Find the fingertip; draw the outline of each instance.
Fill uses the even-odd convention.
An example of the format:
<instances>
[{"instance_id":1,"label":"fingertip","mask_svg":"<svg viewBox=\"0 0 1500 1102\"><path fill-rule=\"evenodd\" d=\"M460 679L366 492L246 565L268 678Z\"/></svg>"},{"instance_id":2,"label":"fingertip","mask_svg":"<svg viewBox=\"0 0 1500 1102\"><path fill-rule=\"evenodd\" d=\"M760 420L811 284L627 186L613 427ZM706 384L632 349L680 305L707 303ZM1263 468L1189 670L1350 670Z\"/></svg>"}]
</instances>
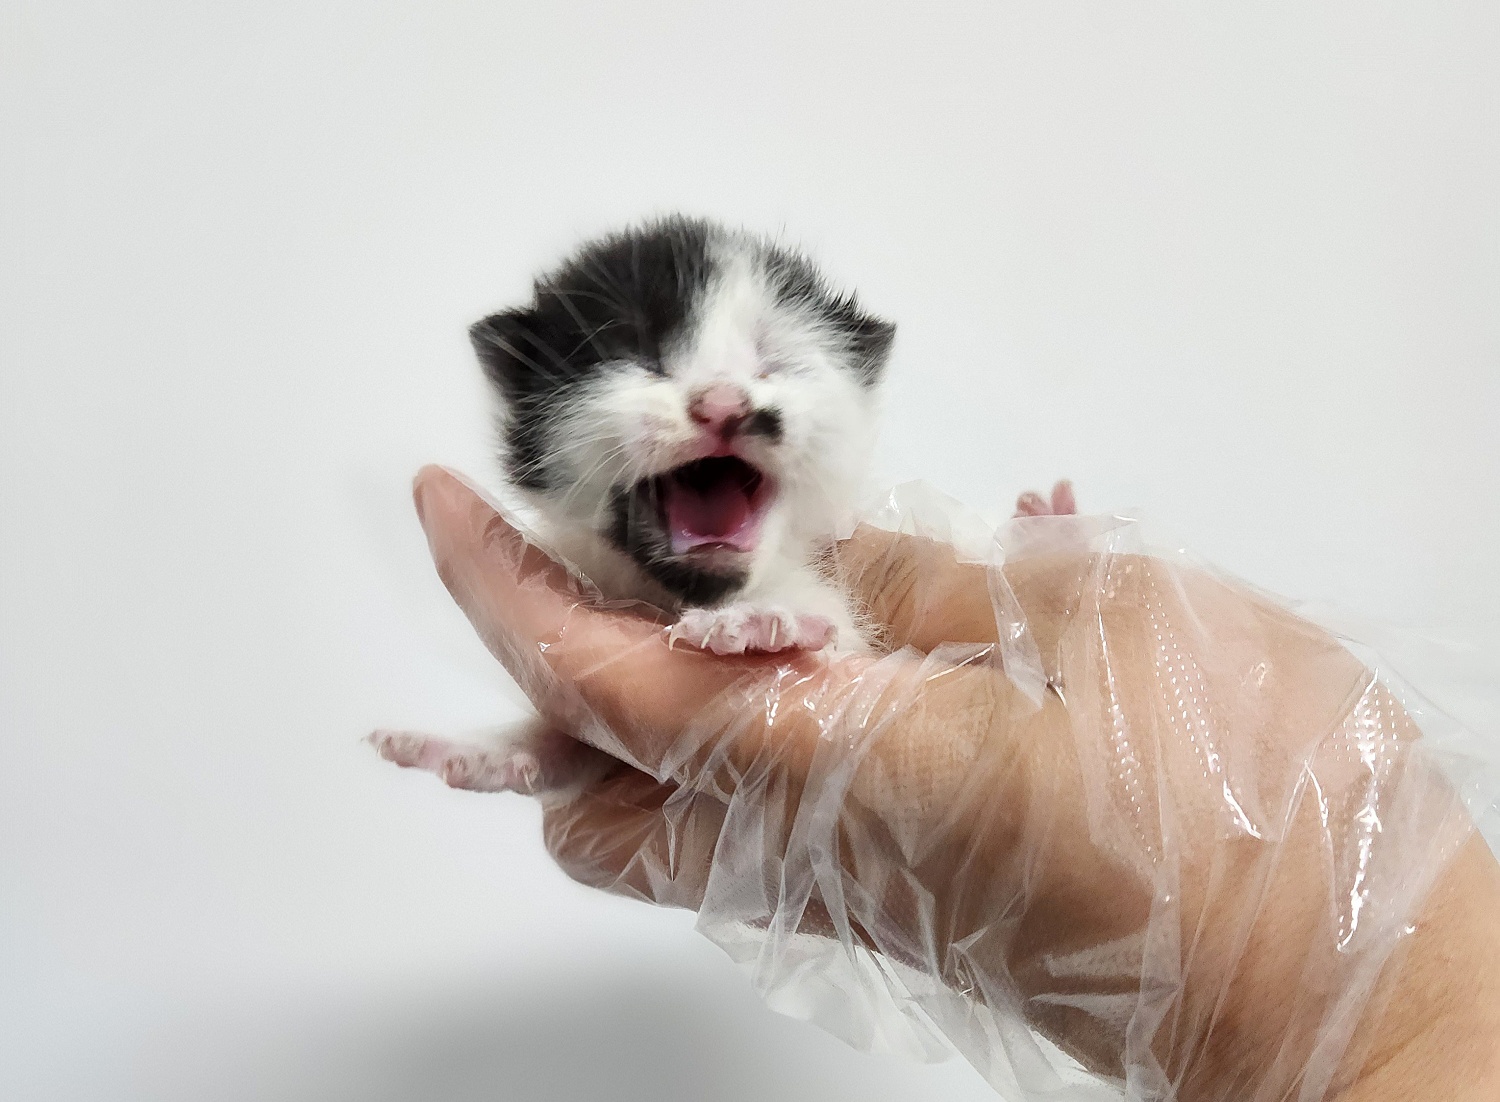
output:
<instances>
[{"instance_id":1,"label":"fingertip","mask_svg":"<svg viewBox=\"0 0 1500 1102\"><path fill-rule=\"evenodd\" d=\"M436 541L446 547L470 546L474 550L524 538L502 513L499 506L481 486L461 473L450 468L433 464L420 469L412 483L413 501L419 522L431 542Z\"/></svg>"},{"instance_id":2,"label":"fingertip","mask_svg":"<svg viewBox=\"0 0 1500 1102\"><path fill-rule=\"evenodd\" d=\"M413 478L411 490L415 509L420 524L426 528L426 497L434 483L448 474L445 468L435 464L423 465Z\"/></svg>"},{"instance_id":3,"label":"fingertip","mask_svg":"<svg viewBox=\"0 0 1500 1102\"><path fill-rule=\"evenodd\" d=\"M438 464L427 464L422 467L413 478L412 487L413 500L420 524L426 529L429 515L446 500L450 506L465 499L470 505L482 499L473 486L458 472Z\"/></svg>"}]
</instances>

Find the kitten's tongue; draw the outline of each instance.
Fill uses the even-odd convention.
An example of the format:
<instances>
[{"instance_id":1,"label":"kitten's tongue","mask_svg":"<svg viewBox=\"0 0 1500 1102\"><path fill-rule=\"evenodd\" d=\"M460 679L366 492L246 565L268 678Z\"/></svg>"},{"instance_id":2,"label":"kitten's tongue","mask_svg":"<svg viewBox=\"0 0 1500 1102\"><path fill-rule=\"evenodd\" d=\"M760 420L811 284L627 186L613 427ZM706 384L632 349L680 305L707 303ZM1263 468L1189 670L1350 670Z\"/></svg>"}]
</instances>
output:
<instances>
[{"instance_id":1,"label":"kitten's tongue","mask_svg":"<svg viewBox=\"0 0 1500 1102\"><path fill-rule=\"evenodd\" d=\"M734 472L726 471L706 477L685 478L678 476L666 478L663 489L665 518L671 538L673 553L679 554L697 547L712 544L726 545L742 551L753 550L758 533L758 518L751 501L751 492Z\"/></svg>"}]
</instances>

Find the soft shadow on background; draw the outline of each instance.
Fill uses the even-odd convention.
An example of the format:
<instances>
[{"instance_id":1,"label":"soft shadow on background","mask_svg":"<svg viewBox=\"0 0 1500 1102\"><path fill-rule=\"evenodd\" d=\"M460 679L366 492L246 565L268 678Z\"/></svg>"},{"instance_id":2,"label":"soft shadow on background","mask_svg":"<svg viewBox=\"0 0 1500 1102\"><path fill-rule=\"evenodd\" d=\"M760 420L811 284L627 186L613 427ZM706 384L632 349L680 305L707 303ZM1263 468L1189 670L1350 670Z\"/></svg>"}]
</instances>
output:
<instances>
[{"instance_id":1,"label":"soft shadow on background","mask_svg":"<svg viewBox=\"0 0 1500 1102\"><path fill-rule=\"evenodd\" d=\"M678 969L667 973L600 962L604 975L569 974L549 977L448 976L438 985L394 984L313 996L293 990L219 991L179 1018L163 1020L144 1032L129 1059L113 1067L82 1062L56 1070L53 1087L76 1092L68 1097L153 1100L277 1100L281 1102L484 1102L503 1098L558 1102L604 1097L629 1102L687 1102L819 1096L895 1100L912 1096L911 1068L894 1057L855 1056L821 1033L796 1022L768 1016L749 992ZM987 1091L967 1067L951 1064L922 1068L922 1088L946 1097L984 1097Z\"/></svg>"},{"instance_id":2,"label":"soft shadow on background","mask_svg":"<svg viewBox=\"0 0 1500 1102\"><path fill-rule=\"evenodd\" d=\"M547 861L529 803L457 793L378 763L358 739L375 725L447 730L504 721L519 705L434 576L409 506L410 475L430 460L488 473L492 431L465 326L525 294L530 274L584 234L675 207L786 235L900 326L875 483L922 478L982 510L1071 475L1086 511L1143 505L1206 558L1268 588L1456 640L1491 665L1500 654L1500 436L1500 5L1447 0L1214 6L1145 2L618 4L447 2L19 3L0 7L0 980L0 1098L91 1099L989 1098L972 1071L867 1058L768 1012L688 920L577 889Z\"/></svg>"}]
</instances>

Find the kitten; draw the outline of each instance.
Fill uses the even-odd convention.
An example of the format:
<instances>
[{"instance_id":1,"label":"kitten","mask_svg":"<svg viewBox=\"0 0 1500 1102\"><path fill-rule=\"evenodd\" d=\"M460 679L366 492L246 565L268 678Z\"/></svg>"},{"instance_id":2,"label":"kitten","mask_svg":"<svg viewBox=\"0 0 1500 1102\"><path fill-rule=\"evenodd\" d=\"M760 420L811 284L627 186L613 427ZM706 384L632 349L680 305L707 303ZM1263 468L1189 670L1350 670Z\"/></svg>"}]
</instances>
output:
<instances>
[{"instance_id":1,"label":"kitten","mask_svg":"<svg viewBox=\"0 0 1500 1102\"><path fill-rule=\"evenodd\" d=\"M508 482L533 512L542 541L609 599L643 600L676 616L670 639L722 654L869 647L850 597L820 570L820 563L852 511L872 447L878 387L893 343L894 326L862 310L852 295L834 292L804 256L770 241L703 221L675 216L593 241L535 281L533 301L477 322L469 331L481 365L500 398L501 462ZM476 788L554 789L574 758L566 737L533 725L498 749L473 750L417 735L377 732L375 744L389 759L439 771L451 785Z\"/></svg>"}]
</instances>

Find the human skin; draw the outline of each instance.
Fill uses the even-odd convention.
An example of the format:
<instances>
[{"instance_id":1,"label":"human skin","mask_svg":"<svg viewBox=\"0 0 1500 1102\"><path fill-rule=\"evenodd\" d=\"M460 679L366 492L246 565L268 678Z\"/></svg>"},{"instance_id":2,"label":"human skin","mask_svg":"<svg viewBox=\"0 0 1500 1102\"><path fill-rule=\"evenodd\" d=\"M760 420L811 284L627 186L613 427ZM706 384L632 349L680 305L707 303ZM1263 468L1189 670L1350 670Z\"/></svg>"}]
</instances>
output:
<instances>
[{"instance_id":1,"label":"human skin","mask_svg":"<svg viewBox=\"0 0 1500 1102\"><path fill-rule=\"evenodd\" d=\"M1107 597L1090 584L1100 562L1082 552L1027 559L1004 569L1053 685L1037 709L993 661L950 665L923 655L949 643L996 644L997 630L986 568L958 562L944 544L864 528L838 549L837 568L900 654L893 657L722 658L670 646L660 621L631 610L590 608L564 574L452 474L432 467L418 475L415 500L439 573L471 622L548 718L626 759L569 800L546 807L544 838L561 867L585 883L665 904L694 908L701 901L727 805L738 779L770 767L794 809L855 693L880 721L838 810L846 877L880 887L879 922L939 944L944 978L956 987L1000 976L1018 992L1031 1024L1095 1071L1116 1076L1141 1059L1124 1033L1064 1004L1028 998L1057 990L1049 963L1085 947L1115 944L1144 928L1152 917L1152 887L1140 869L1161 856L1163 815L1172 819L1176 884L1173 918L1192 954L1170 1002L1171 1025L1149 1038L1151 1052L1183 1101L1295 1097L1303 1067L1326 1063L1326 1097L1358 1102L1434 1097L1461 1101L1500 1098L1500 869L1440 778L1421 761L1417 729L1352 656L1321 632L1260 597L1191 569L1150 559L1115 560ZM1156 689L1153 653L1133 644L1146 617L1192 628L1179 636L1195 657L1219 700L1241 700L1221 679L1248 669L1267 671L1245 715L1224 722L1250 744L1233 748L1264 801L1286 813L1272 833L1224 831L1224 785L1206 776L1189 743L1163 740L1139 766L1161 814L1110 821L1141 833L1117 845L1100 843L1100 792L1089 772L1099 638L1108 638L1111 687L1131 709ZM1389 885L1417 884L1406 935L1347 1017L1353 1029L1329 1059L1313 1048L1360 975L1328 933L1330 840L1346 836L1337 815L1358 815L1361 774L1306 733L1336 731L1357 697L1380 709L1386 781L1412 811L1408 837L1373 874ZM916 830L922 838L920 862L883 840ZM687 786L692 813L668 818L663 806ZM791 827L771 816L766 843L773 850ZM896 882L917 884L917 894L891 888L890 866L906 861ZM1310 777L1319 800L1299 795ZM831 920L811 912L805 929ZM997 934L996 913L1014 916Z\"/></svg>"}]
</instances>

